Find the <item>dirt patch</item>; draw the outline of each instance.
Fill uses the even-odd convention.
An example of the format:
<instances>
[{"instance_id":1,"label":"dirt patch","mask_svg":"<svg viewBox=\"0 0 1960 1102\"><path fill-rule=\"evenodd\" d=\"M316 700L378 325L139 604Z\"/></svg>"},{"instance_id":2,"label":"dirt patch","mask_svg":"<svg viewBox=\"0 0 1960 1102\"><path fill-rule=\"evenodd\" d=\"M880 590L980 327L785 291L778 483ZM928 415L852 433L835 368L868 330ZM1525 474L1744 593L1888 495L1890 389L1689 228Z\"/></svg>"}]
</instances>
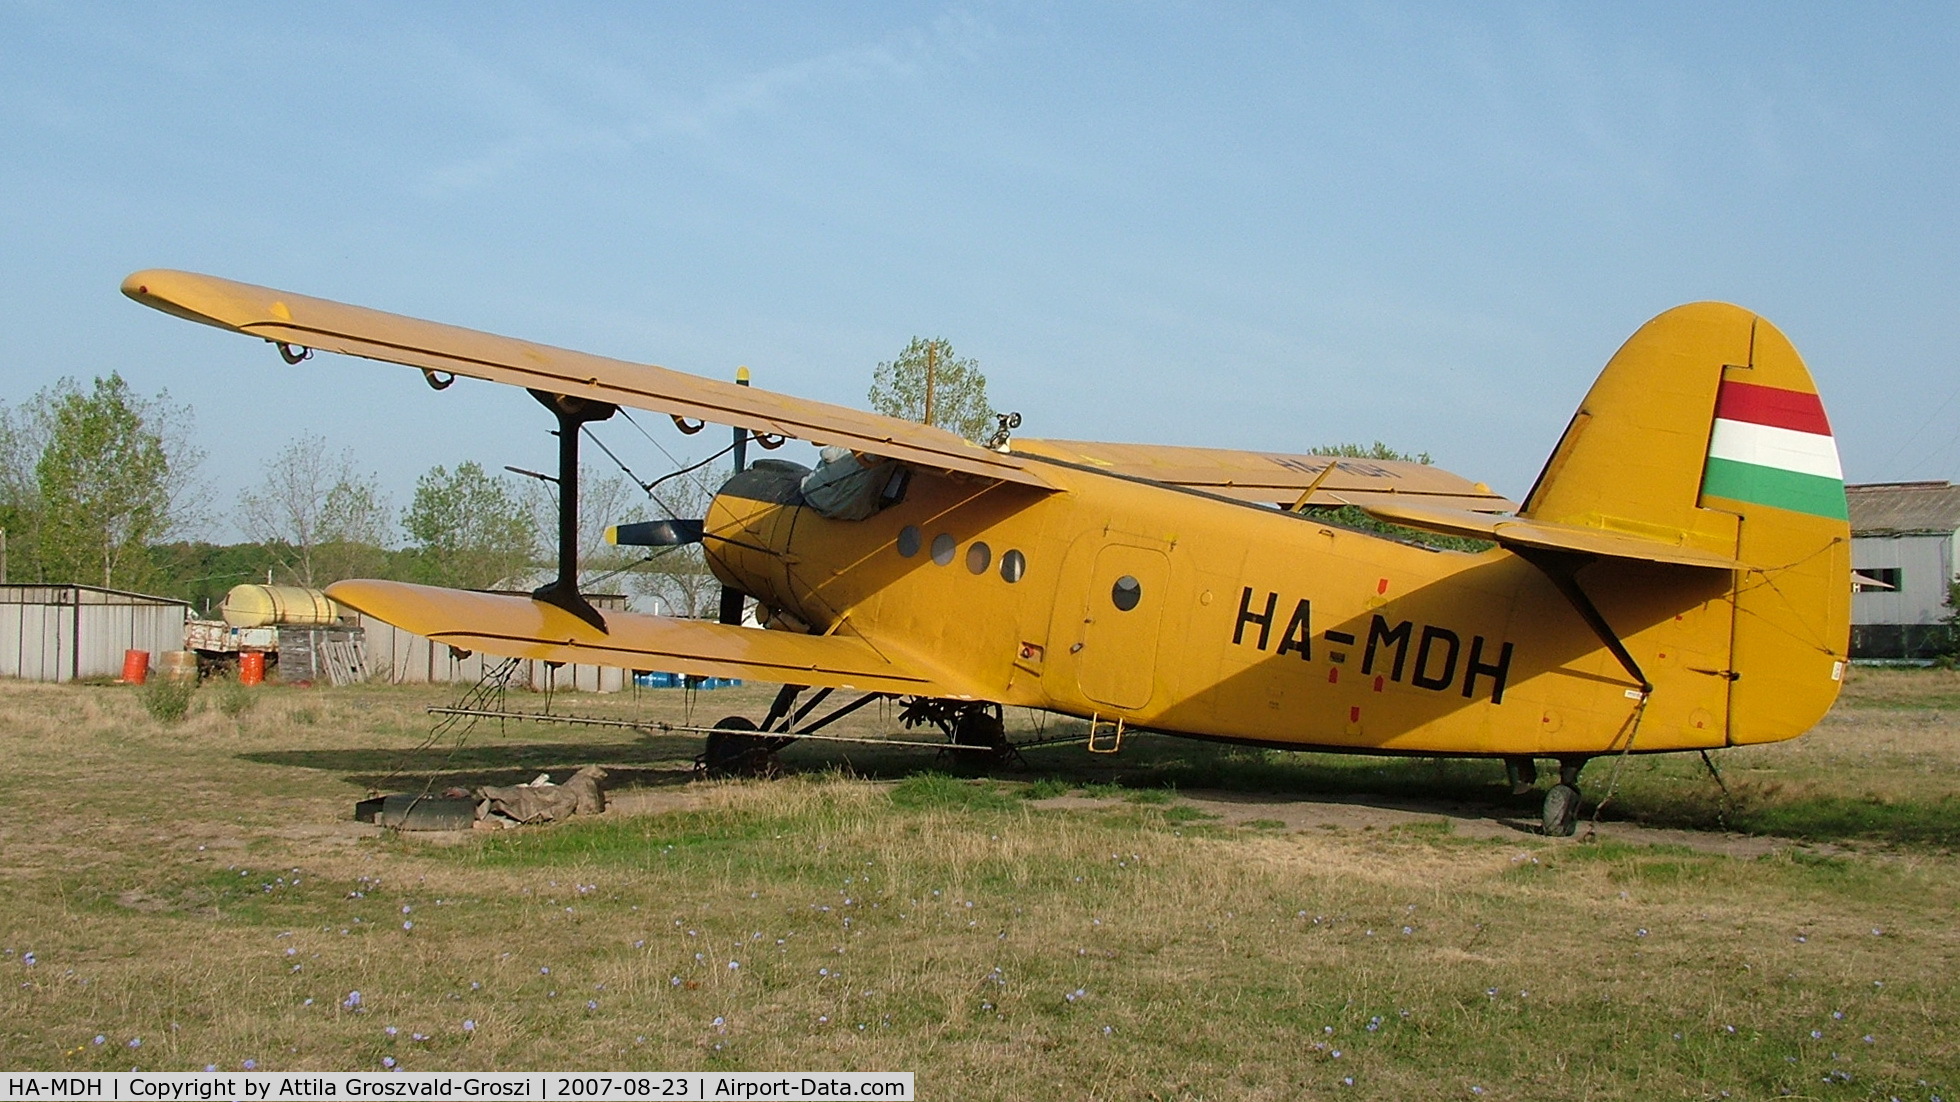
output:
<instances>
[{"instance_id":1,"label":"dirt patch","mask_svg":"<svg viewBox=\"0 0 1960 1102\"><path fill-rule=\"evenodd\" d=\"M364 839L378 837L386 831L378 826L349 819L324 822L302 822L280 827L267 831L268 835L290 841L323 843L330 845L352 845Z\"/></svg>"},{"instance_id":2,"label":"dirt patch","mask_svg":"<svg viewBox=\"0 0 1960 1102\"><path fill-rule=\"evenodd\" d=\"M606 791L607 815L639 816L698 809L704 802L703 795L697 791L668 787L615 790Z\"/></svg>"},{"instance_id":3,"label":"dirt patch","mask_svg":"<svg viewBox=\"0 0 1960 1102\"><path fill-rule=\"evenodd\" d=\"M1455 836L1502 841L1543 838L1535 821L1481 805L1448 801L1402 801L1365 797L1311 797L1280 793L1246 793L1196 790L1179 793L1178 803L1218 817L1222 823L1233 826L1282 824L1281 830L1377 830L1446 820ZM1673 845L1707 853L1750 859L1789 849L1822 854L1838 853L1836 846L1803 844L1789 839L1649 827L1631 823L1603 821L1595 829L1595 838L1635 845ZM1068 795L1031 802L1040 809L1103 809L1120 805L1120 800ZM1575 840L1585 837L1593 824L1582 818Z\"/></svg>"}]
</instances>

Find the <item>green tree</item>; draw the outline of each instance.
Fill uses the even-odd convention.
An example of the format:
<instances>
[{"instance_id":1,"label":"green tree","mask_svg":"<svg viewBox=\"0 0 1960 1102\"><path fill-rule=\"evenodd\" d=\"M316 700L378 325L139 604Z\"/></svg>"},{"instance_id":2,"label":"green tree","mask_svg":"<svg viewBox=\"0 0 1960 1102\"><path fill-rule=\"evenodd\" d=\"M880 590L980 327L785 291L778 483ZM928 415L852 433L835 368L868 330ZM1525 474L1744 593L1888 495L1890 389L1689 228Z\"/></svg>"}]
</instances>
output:
<instances>
[{"instance_id":1,"label":"green tree","mask_svg":"<svg viewBox=\"0 0 1960 1102\"><path fill-rule=\"evenodd\" d=\"M155 573L149 592L190 601L195 616L212 619L230 588L240 583L265 582L290 560L290 548L271 548L261 543L217 545L206 542L179 540L151 546L150 553Z\"/></svg>"},{"instance_id":2,"label":"green tree","mask_svg":"<svg viewBox=\"0 0 1960 1102\"><path fill-rule=\"evenodd\" d=\"M72 380L63 380L5 416L0 455L9 469L0 486L0 520L25 538L9 541L12 577L138 589L155 580L149 548L192 522L198 506L196 470L203 456L191 443L191 413L161 393L152 398L134 394L118 373L96 378L87 393Z\"/></svg>"},{"instance_id":3,"label":"green tree","mask_svg":"<svg viewBox=\"0 0 1960 1102\"><path fill-rule=\"evenodd\" d=\"M291 580L306 586L322 585L345 578L379 571L393 526L393 510L375 477L356 472L351 451L331 452L324 438L306 435L290 444L266 467L263 482L240 495L238 516L245 533L280 553L282 571Z\"/></svg>"},{"instance_id":4,"label":"green tree","mask_svg":"<svg viewBox=\"0 0 1960 1102\"><path fill-rule=\"evenodd\" d=\"M1945 605L1948 611L1941 621L1945 631L1944 638L1936 648L1935 663L1943 668L1951 668L1960 663L1960 579L1949 583Z\"/></svg>"},{"instance_id":5,"label":"green tree","mask_svg":"<svg viewBox=\"0 0 1960 1102\"><path fill-rule=\"evenodd\" d=\"M34 473L44 442L39 421L31 404L26 407L0 407L0 532L5 534L5 558L0 563L0 582L38 580L38 540L40 516L39 490Z\"/></svg>"},{"instance_id":6,"label":"green tree","mask_svg":"<svg viewBox=\"0 0 1960 1102\"><path fill-rule=\"evenodd\" d=\"M986 395L986 380L975 359L957 357L950 343L943 338L925 339L914 337L895 360L877 364L868 398L873 409L879 413L942 427L977 442L987 439L995 430L994 413Z\"/></svg>"},{"instance_id":7,"label":"green tree","mask_svg":"<svg viewBox=\"0 0 1960 1102\"><path fill-rule=\"evenodd\" d=\"M520 498L502 478L488 474L476 461L460 463L452 473L439 464L418 479L414 498L402 522L415 554L416 576L430 583L469 589L488 589L515 586L534 566L538 550L531 519Z\"/></svg>"},{"instance_id":8,"label":"green tree","mask_svg":"<svg viewBox=\"0 0 1960 1102\"><path fill-rule=\"evenodd\" d=\"M1311 455L1418 463L1424 465L1431 465L1434 461L1428 452L1404 453L1390 447L1381 441L1377 440L1367 445L1344 443L1316 449Z\"/></svg>"},{"instance_id":9,"label":"green tree","mask_svg":"<svg viewBox=\"0 0 1960 1102\"><path fill-rule=\"evenodd\" d=\"M1423 531L1379 520L1357 506L1345 505L1337 507L1310 507L1306 512L1346 527L1447 550L1480 552L1496 545L1488 541ZM1428 452L1403 453L1378 440L1366 445L1344 443L1316 448L1311 454L1318 456L1432 464L1432 457Z\"/></svg>"}]
</instances>

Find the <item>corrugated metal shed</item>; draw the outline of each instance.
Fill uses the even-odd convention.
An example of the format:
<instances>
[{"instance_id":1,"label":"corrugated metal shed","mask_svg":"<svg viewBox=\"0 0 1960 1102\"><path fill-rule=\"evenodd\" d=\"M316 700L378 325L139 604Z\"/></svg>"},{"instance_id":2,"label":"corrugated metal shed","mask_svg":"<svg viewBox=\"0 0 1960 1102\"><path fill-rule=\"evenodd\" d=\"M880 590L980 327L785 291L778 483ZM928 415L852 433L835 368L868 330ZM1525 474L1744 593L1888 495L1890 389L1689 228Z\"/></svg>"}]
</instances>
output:
<instances>
[{"instance_id":1,"label":"corrugated metal shed","mask_svg":"<svg viewBox=\"0 0 1960 1102\"><path fill-rule=\"evenodd\" d=\"M125 650L134 649L156 653L183 649L184 625L190 613L189 603L172 599L82 585L0 585L0 676L57 682L89 677L120 676Z\"/></svg>"},{"instance_id":2,"label":"corrugated metal shed","mask_svg":"<svg viewBox=\"0 0 1960 1102\"><path fill-rule=\"evenodd\" d=\"M1960 488L1943 481L1851 485L1846 487L1850 521L1854 534L1953 533L1960 528Z\"/></svg>"}]
</instances>

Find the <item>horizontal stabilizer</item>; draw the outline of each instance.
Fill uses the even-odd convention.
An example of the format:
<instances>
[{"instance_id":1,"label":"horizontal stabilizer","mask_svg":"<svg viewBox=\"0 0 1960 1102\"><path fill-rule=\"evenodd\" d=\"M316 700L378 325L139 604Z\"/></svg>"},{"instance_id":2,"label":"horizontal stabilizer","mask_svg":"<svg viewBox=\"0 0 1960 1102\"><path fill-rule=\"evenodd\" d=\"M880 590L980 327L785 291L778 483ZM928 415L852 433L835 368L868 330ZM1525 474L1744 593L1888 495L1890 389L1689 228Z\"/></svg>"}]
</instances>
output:
<instances>
[{"instance_id":1,"label":"horizontal stabilizer","mask_svg":"<svg viewBox=\"0 0 1960 1102\"><path fill-rule=\"evenodd\" d=\"M1639 534L1419 504L1363 504L1365 511L1380 520L1447 535L1490 540L1510 550L1549 550L1716 569L1742 569L1745 564L1728 557Z\"/></svg>"},{"instance_id":2,"label":"horizontal stabilizer","mask_svg":"<svg viewBox=\"0 0 1960 1102\"><path fill-rule=\"evenodd\" d=\"M814 636L619 611L602 612L608 630L603 633L560 608L521 596L455 590L391 581L347 580L328 587L332 599L409 632L462 649L509 657L876 692L956 698L973 695L935 675L895 662L860 639L840 636Z\"/></svg>"}]
</instances>

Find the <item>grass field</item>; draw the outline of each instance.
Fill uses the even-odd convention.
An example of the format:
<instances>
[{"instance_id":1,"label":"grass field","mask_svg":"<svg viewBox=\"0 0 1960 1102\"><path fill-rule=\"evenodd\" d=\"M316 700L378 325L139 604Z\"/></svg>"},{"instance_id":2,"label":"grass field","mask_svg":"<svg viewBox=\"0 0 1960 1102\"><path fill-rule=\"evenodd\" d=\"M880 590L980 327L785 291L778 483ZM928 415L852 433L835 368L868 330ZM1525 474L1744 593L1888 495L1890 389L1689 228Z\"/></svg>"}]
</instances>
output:
<instances>
[{"instance_id":1,"label":"grass field","mask_svg":"<svg viewBox=\"0 0 1960 1102\"><path fill-rule=\"evenodd\" d=\"M1694 757L1626 761L1591 844L1526 834L1536 801L1510 799L1496 764L1275 754L1144 736L1111 759L1066 746L1028 752L1028 767L971 776L928 752L809 744L786 751L783 779L705 783L689 777L693 741L602 729L492 723L418 751L450 689L201 689L182 723L159 723L129 687L0 684L0 736L10 779L0 830L0 1065L10 1069L587 1069L914 1070L926 1099L1106 1099L1960 1097L1960 833L1956 833L1960 675L1861 671L1823 727L1793 744L1719 753L1728 798ZM445 838L379 835L348 817L368 790L513 781L597 761L612 770L612 811L559 826ZM555 709L698 722L766 707L765 690L557 697ZM893 729L872 707L843 728L861 734ZM1583 786L1597 802L1614 770L1597 762Z\"/></svg>"}]
</instances>

